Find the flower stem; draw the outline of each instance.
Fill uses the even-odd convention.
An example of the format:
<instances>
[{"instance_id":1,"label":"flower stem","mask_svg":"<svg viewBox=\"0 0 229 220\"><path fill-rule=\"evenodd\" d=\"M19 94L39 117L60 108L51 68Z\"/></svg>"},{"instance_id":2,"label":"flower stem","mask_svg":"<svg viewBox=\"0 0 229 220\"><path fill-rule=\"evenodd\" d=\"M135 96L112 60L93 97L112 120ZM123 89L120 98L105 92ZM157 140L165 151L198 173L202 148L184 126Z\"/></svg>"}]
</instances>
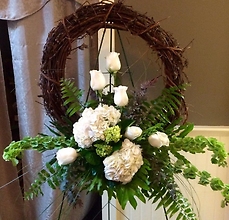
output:
<instances>
[{"instance_id":1,"label":"flower stem","mask_svg":"<svg viewBox=\"0 0 229 220\"><path fill-rule=\"evenodd\" d=\"M112 86L112 75L113 74L109 73L109 91L111 94Z\"/></svg>"},{"instance_id":2,"label":"flower stem","mask_svg":"<svg viewBox=\"0 0 229 220\"><path fill-rule=\"evenodd\" d=\"M164 213L165 215L165 219L168 220L169 220L168 217L165 207L163 206Z\"/></svg>"},{"instance_id":3,"label":"flower stem","mask_svg":"<svg viewBox=\"0 0 229 220\"><path fill-rule=\"evenodd\" d=\"M111 214L110 211L110 201L108 201L108 220L110 220L111 215L110 217Z\"/></svg>"},{"instance_id":4,"label":"flower stem","mask_svg":"<svg viewBox=\"0 0 229 220\"><path fill-rule=\"evenodd\" d=\"M63 195L60 208L58 218L58 220L62 219L61 218L62 211L65 198L65 193L64 191Z\"/></svg>"}]
</instances>

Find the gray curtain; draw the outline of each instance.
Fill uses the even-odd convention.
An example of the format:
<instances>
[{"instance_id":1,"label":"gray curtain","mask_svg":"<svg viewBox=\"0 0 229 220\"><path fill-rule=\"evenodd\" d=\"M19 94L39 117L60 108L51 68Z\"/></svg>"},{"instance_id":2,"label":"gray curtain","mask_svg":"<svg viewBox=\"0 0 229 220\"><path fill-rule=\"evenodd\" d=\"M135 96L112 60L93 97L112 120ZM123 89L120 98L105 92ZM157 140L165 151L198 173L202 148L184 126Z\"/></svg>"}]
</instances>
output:
<instances>
[{"instance_id":1,"label":"gray curtain","mask_svg":"<svg viewBox=\"0 0 229 220\"><path fill-rule=\"evenodd\" d=\"M0 220L10 219L8 220L15 219L15 215L20 219L24 219L23 214L22 197L20 188L19 183L17 180L11 183L10 182L17 176L17 172L16 168L9 163L4 162L0 156L0 186L5 186L0 189ZM0 154L2 155L4 147L8 145L11 141L11 134L9 118L7 106L3 72L2 71L2 64L0 58L0 100L1 104L0 113L1 114L0 121ZM1 59L1 53L0 56Z\"/></svg>"},{"instance_id":2,"label":"gray curtain","mask_svg":"<svg viewBox=\"0 0 229 220\"><path fill-rule=\"evenodd\" d=\"M22 138L26 136L34 136L40 133L50 134L46 126L49 123L49 119L46 115L43 106L37 102L42 102L38 97L41 93L38 86L40 65L43 47L49 32L57 23L60 19L73 12L75 8L80 6L81 1L67 0L0 0L0 19L7 20L9 36L11 48L14 73L15 87L18 112L18 117L20 136ZM28 202L23 201L21 191L17 177L17 170L10 163L6 162L0 156L0 220L14 220L12 219L28 220L32 219L37 220L48 220L57 219L62 197L59 191L53 191L46 185L43 186L44 195ZM79 51L71 55L72 59L67 64L67 69L68 77L75 77L81 88L85 88L87 78L84 73L88 75L89 69L89 52ZM0 65L0 97L1 101L0 116L0 153L2 154L3 150L11 141L11 133L5 93L4 80L2 70L2 65ZM45 163L54 152L45 153L41 155L29 150L24 156L23 160L24 174L23 178L26 191L36 175L36 171L43 167ZM64 207L65 216L61 219L75 219L79 220L83 218L91 206L92 195L82 195L83 202L83 206L77 207L75 210ZM12 183L8 184L12 179L16 179ZM81 74L77 74L78 69ZM90 1L91 3L96 1Z\"/></svg>"}]
</instances>

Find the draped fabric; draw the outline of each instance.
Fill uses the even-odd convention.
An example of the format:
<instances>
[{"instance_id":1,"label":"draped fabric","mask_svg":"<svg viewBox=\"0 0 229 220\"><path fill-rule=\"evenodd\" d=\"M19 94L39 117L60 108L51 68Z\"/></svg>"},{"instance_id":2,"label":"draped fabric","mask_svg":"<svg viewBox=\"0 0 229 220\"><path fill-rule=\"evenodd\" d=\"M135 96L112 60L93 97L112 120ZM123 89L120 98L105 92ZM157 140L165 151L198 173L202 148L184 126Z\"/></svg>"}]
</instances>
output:
<instances>
[{"instance_id":1,"label":"draped fabric","mask_svg":"<svg viewBox=\"0 0 229 220\"><path fill-rule=\"evenodd\" d=\"M46 3L50 1L51 0L28 0L30 1L20 0L15 1L13 0L1 0L0 3L0 15L1 19L8 20L18 20L26 17L35 13L41 9Z\"/></svg>"},{"instance_id":2,"label":"draped fabric","mask_svg":"<svg viewBox=\"0 0 229 220\"><path fill-rule=\"evenodd\" d=\"M37 12L43 8L47 3L51 1L52 5L57 7L57 8L70 3L71 1L72 6L87 3L94 3L99 1L97 0L87 0L89 1L82 0L16 0L18 1L12 0L1 0L0 3L0 19L9 20L13 21L14 20L19 20L31 15ZM50 16L53 16L55 14L50 14ZM51 18L50 17L46 17L49 18Z\"/></svg>"},{"instance_id":3,"label":"draped fabric","mask_svg":"<svg viewBox=\"0 0 229 220\"><path fill-rule=\"evenodd\" d=\"M23 214L22 198L19 183L18 181L14 181L9 185L10 187L6 186L0 190L0 219L3 220L7 219L12 220L10 219L15 219L15 216L18 216L18 219L24 219ZM0 154L2 155L4 147L8 145L11 141L11 134L9 118L7 106L6 95L5 91L4 78L2 70L2 64L0 58L0 100L1 104L0 113L1 114L0 121ZM16 168L9 163L4 162L1 156L0 158L0 186L6 185L10 182L17 176L17 172ZM1 53L0 56L1 59Z\"/></svg>"},{"instance_id":4,"label":"draped fabric","mask_svg":"<svg viewBox=\"0 0 229 220\"><path fill-rule=\"evenodd\" d=\"M42 50L49 32L57 23L60 19L73 12L75 8L80 6L79 2L68 0L0 0L0 19L7 20L10 43L11 47L17 105L20 136L22 138L26 136L34 136L40 133L50 134L47 126L50 120L45 113L44 107L40 104L42 101L38 97L41 93L38 83L39 83L40 65L42 54ZM17 170L10 163L4 162L1 156L0 162L0 220L9 220L14 219L27 220L31 219L40 220L48 220L57 219L62 199L60 192L51 190L46 184L43 188L44 195L28 202L23 201L21 191L18 180L13 181L10 185L9 182L17 177ZM29 150L23 157L24 174L23 178L25 190L29 187L30 183L33 181L37 171L44 167L46 161L52 157L55 152L47 152L41 155ZM82 89L86 84L84 73L89 73L89 51L79 51L71 55L72 59L67 64L67 75L75 78ZM5 94L4 79L2 72L2 67L0 64L0 96L1 102L0 115L0 153L2 154L3 150L11 141L11 134ZM80 195L84 205L75 209L63 208L66 216L62 219L82 219L88 211L94 197L90 195ZM6 184L6 187L1 187Z\"/></svg>"}]
</instances>

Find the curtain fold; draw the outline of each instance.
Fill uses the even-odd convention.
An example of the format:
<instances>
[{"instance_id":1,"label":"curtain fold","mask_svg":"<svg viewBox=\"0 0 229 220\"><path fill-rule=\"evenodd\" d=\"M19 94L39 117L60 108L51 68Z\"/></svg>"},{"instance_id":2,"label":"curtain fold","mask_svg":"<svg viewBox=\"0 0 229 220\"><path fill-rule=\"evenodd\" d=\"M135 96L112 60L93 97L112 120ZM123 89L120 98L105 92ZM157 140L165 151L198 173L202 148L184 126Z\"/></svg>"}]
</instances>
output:
<instances>
[{"instance_id":1,"label":"curtain fold","mask_svg":"<svg viewBox=\"0 0 229 220\"><path fill-rule=\"evenodd\" d=\"M39 133L51 134L45 125L49 125L49 118L45 113L44 107L38 103L43 103L38 97L41 93L38 83L39 83L40 65L43 47L46 41L49 32L57 23L61 19L67 15L74 12L76 6L81 6L76 1L62 0L41 1L33 0L29 5L27 0L19 1L15 4L13 2L4 0L0 4L0 15L3 19L7 19L12 56L18 114L20 137L30 136L34 137ZM48 220L57 219L62 199L62 195L58 190L52 191L46 183L43 187L44 195L29 201L22 201L22 197L18 181L14 181L13 183L0 189L0 220L9 220L14 219L27 220L31 219L40 220ZM25 192L36 176L37 171L44 167L46 162L54 156L56 152L46 152L42 155L32 151L27 151L23 158L24 175L23 177ZM87 87L87 78L84 74L88 75L89 69L89 51L79 51L72 54L70 60L67 64L67 76L75 78L81 88ZM1 117L0 130L0 146L1 152L11 141L9 120L7 114L4 86L4 82L1 70L0 87L0 95L4 108L0 110ZM82 193L81 198L83 202L82 206L76 207L76 209L68 208L65 200L64 212L66 216L60 219L75 219L79 220L83 218L90 208L93 200L93 195ZM17 177L17 170L9 163L4 162L1 157L0 162L1 170L0 187ZM9 12L20 3L20 10L24 11L23 16L12 14ZM6 7L8 7L8 15L4 14ZM15 195L20 196L15 201ZM30 8L34 1L34 7ZM7 198L5 202L1 198Z\"/></svg>"},{"instance_id":2,"label":"curtain fold","mask_svg":"<svg viewBox=\"0 0 229 220\"><path fill-rule=\"evenodd\" d=\"M16 215L20 219L24 219L23 212L23 208L22 203L23 203L21 190L20 187L19 182L17 178L17 170L15 166L14 168L10 162L5 162L1 156L0 159L0 176L1 174L0 181L0 219L3 220L11 219L15 219ZM0 100L1 106L0 115L1 113L0 120L0 154L2 155L4 148L12 141L10 125L8 112L7 105L6 93L5 89L4 78L1 59L1 53L0 55Z\"/></svg>"},{"instance_id":3,"label":"curtain fold","mask_svg":"<svg viewBox=\"0 0 229 220\"><path fill-rule=\"evenodd\" d=\"M16 0L18 1L12 0L1 0L0 3L0 18L6 20L18 20L26 17L37 12L38 11L48 2L51 0L31 0L27 1L25 0Z\"/></svg>"}]
</instances>

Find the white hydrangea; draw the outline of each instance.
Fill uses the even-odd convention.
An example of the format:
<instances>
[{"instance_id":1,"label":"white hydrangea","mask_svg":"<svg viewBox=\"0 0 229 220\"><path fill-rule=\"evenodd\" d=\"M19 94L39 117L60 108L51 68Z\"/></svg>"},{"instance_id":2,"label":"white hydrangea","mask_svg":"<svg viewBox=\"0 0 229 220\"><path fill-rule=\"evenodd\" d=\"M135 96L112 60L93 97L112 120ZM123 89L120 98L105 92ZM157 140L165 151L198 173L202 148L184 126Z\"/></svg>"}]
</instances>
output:
<instances>
[{"instance_id":1,"label":"white hydrangea","mask_svg":"<svg viewBox=\"0 0 229 220\"><path fill-rule=\"evenodd\" d=\"M128 139L125 139L120 150L116 151L111 155L105 158L103 162L105 169L104 167L105 176L108 180L112 180L114 181L121 182L124 184L130 182L135 174L143 164L143 158L141 152L140 146L133 143Z\"/></svg>"},{"instance_id":2,"label":"white hydrangea","mask_svg":"<svg viewBox=\"0 0 229 220\"><path fill-rule=\"evenodd\" d=\"M98 108L93 109L91 108L87 108L83 111L82 116L73 126L73 132L75 140L81 148L87 148L91 146L93 142L97 141L98 140L104 140L104 131L108 128L112 126L114 126L119 122L121 114L119 110L118 110L113 106L111 106L99 104Z\"/></svg>"}]
</instances>

